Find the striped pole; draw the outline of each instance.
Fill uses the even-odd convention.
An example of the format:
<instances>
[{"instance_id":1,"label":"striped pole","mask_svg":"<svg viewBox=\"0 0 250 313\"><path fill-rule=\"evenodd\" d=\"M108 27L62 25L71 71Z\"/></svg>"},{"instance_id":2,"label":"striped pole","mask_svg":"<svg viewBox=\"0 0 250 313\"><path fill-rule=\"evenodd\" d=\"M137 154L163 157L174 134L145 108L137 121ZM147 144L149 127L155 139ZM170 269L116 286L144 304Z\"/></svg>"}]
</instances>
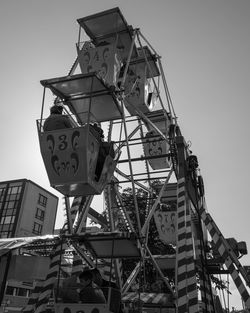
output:
<instances>
[{"instance_id":1,"label":"striped pole","mask_svg":"<svg viewBox=\"0 0 250 313\"><path fill-rule=\"evenodd\" d=\"M36 283L26 306L23 310L24 313L30 313L34 312L35 308L38 301L39 296L42 290L43 285L43 281L37 281Z\"/></svg>"},{"instance_id":2,"label":"striped pole","mask_svg":"<svg viewBox=\"0 0 250 313\"><path fill-rule=\"evenodd\" d=\"M61 257L64 253L67 248L68 247L66 242L61 243L63 242L59 241L57 245L55 251L55 252L51 260L50 266L46 279L43 284L42 290L37 301L35 313L47 312L46 311L46 306L50 297L54 287L55 287L56 280L58 277L60 266L61 261Z\"/></svg>"},{"instance_id":3,"label":"striped pole","mask_svg":"<svg viewBox=\"0 0 250 313\"><path fill-rule=\"evenodd\" d=\"M74 197L73 203L69 209L67 216L69 216L69 224L73 226L71 227L70 231L71 235L74 231L73 228L76 218L78 212L78 214L81 212L79 212L82 206L85 201L86 197L78 196L79 197Z\"/></svg>"},{"instance_id":4,"label":"striped pole","mask_svg":"<svg viewBox=\"0 0 250 313\"><path fill-rule=\"evenodd\" d=\"M186 198L185 180L183 177L178 180L177 189L177 253L176 260L177 264L176 275L177 297L177 303L178 313L196 313L199 311L198 304L198 295L196 277L194 259L194 253L192 237L191 221L191 217L190 212Z\"/></svg>"},{"instance_id":5,"label":"striped pole","mask_svg":"<svg viewBox=\"0 0 250 313\"><path fill-rule=\"evenodd\" d=\"M248 292L238 272L243 270L243 268L232 250L219 230L217 226L210 215L205 211L204 207L200 207L200 213L201 217L211 236L212 241L215 245L216 251L218 251L220 255L223 259L227 268L228 269L235 284L247 308L250 309L250 297ZM236 261L236 268L235 268L233 259Z\"/></svg>"},{"instance_id":6,"label":"striped pole","mask_svg":"<svg viewBox=\"0 0 250 313\"><path fill-rule=\"evenodd\" d=\"M194 249L193 242L192 229L191 222L190 205L190 201L187 201L186 210L186 254L187 274L186 272L187 279L187 283L188 303L189 311L190 313L194 313L199 312L198 301L198 294L197 285L196 272L194 258Z\"/></svg>"},{"instance_id":7,"label":"striped pole","mask_svg":"<svg viewBox=\"0 0 250 313\"><path fill-rule=\"evenodd\" d=\"M215 313L214 308L211 285L210 279L206 268L205 269L204 267L200 269L200 283L201 301L202 299L201 304L202 312L207 313ZM200 242L200 238L196 236L195 240L195 244L196 258L200 260L202 259L202 248ZM197 230L197 234L199 233Z\"/></svg>"},{"instance_id":8,"label":"striped pole","mask_svg":"<svg viewBox=\"0 0 250 313\"><path fill-rule=\"evenodd\" d=\"M66 215L66 223L67 227L67 231L70 235L72 233L73 225L75 217L76 216L72 216L71 213L69 199L66 195L64 198L64 199Z\"/></svg>"},{"instance_id":9,"label":"striped pole","mask_svg":"<svg viewBox=\"0 0 250 313\"><path fill-rule=\"evenodd\" d=\"M206 241L207 234L203 234L203 230L200 222L200 218L197 212L193 212L192 219L193 230L195 241L195 252L197 263L197 270L199 274L200 283L200 287L201 301L200 305L202 312L207 313L215 313L212 289L211 282L206 265L206 253L204 249L204 241Z\"/></svg>"},{"instance_id":10,"label":"striped pole","mask_svg":"<svg viewBox=\"0 0 250 313\"><path fill-rule=\"evenodd\" d=\"M77 276L82 272L84 264L83 265L83 261L81 257L75 252L74 254L72 267L72 271L71 275L75 275Z\"/></svg>"},{"instance_id":11,"label":"striped pole","mask_svg":"<svg viewBox=\"0 0 250 313\"><path fill-rule=\"evenodd\" d=\"M177 297L178 295L177 301L178 313L188 313L187 298L187 292L186 269L186 253L185 249L186 241L186 228L185 213L186 209L185 192L185 182L184 178L180 178L178 182L177 189L177 240L176 244L177 248L176 254L177 253L176 259L177 263L176 277L177 293Z\"/></svg>"}]
</instances>

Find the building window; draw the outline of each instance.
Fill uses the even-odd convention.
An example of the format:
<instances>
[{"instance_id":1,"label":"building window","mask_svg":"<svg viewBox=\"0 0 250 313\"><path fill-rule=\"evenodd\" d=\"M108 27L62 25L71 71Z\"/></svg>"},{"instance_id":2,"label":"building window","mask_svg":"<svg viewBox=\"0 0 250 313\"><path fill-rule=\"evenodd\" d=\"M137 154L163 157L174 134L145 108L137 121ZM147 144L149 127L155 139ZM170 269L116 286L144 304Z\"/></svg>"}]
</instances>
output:
<instances>
[{"instance_id":1,"label":"building window","mask_svg":"<svg viewBox=\"0 0 250 313\"><path fill-rule=\"evenodd\" d=\"M12 236L12 234L14 223L15 216L6 216L2 215L0 222L0 238L7 238Z\"/></svg>"},{"instance_id":2,"label":"building window","mask_svg":"<svg viewBox=\"0 0 250 313\"><path fill-rule=\"evenodd\" d=\"M4 185L5 184L0 184L0 205L1 209L0 220L0 238L6 238L13 237L15 229L14 228L15 224L15 220L17 217L17 211L20 200L22 190L23 182L15 182Z\"/></svg>"},{"instance_id":3,"label":"building window","mask_svg":"<svg viewBox=\"0 0 250 313\"><path fill-rule=\"evenodd\" d=\"M7 195L6 200L9 201L15 201L19 200L21 192L22 187L17 185L18 186L9 186L7 193Z\"/></svg>"},{"instance_id":4,"label":"building window","mask_svg":"<svg viewBox=\"0 0 250 313\"><path fill-rule=\"evenodd\" d=\"M4 196L5 188L0 187L0 201L2 201Z\"/></svg>"},{"instance_id":5,"label":"building window","mask_svg":"<svg viewBox=\"0 0 250 313\"><path fill-rule=\"evenodd\" d=\"M18 288L17 295L17 296L26 297L27 297L27 289L23 288Z\"/></svg>"},{"instance_id":6,"label":"building window","mask_svg":"<svg viewBox=\"0 0 250 313\"><path fill-rule=\"evenodd\" d=\"M33 231L32 232L37 235L41 235L42 231L42 225L35 222L34 221Z\"/></svg>"},{"instance_id":7,"label":"building window","mask_svg":"<svg viewBox=\"0 0 250 313\"><path fill-rule=\"evenodd\" d=\"M11 286L7 286L6 289L6 290L5 294L7 295L23 297L29 297L31 293L29 289L19 287L19 288Z\"/></svg>"},{"instance_id":8,"label":"building window","mask_svg":"<svg viewBox=\"0 0 250 313\"><path fill-rule=\"evenodd\" d=\"M8 194L19 194L21 191L21 186L9 186L8 190Z\"/></svg>"},{"instance_id":9,"label":"building window","mask_svg":"<svg viewBox=\"0 0 250 313\"><path fill-rule=\"evenodd\" d=\"M39 208L37 208L35 217L40 220L43 221L44 219L45 214L44 210L43 210Z\"/></svg>"},{"instance_id":10,"label":"building window","mask_svg":"<svg viewBox=\"0 0 250 313\"><path fill-rule=\"evenodd\" d=\"M10 232L2 231L0 233L0 238L8 238L10 234L8 233Z\"/></svg>"},{"instance_id":11,"label":"building window","mask_svg":"<svg viewBox=\"0 0 250 313\"><path fill-rule=\"evenodd\" d=\"M16 203L18 202L15 201L9 201L5 203L4 208L9 209L13 209L14 208Z\"/></svg>"},{"instance_id":12,"label":"building window","mask_svg":"<svg viewBox=\"0 0 250 313\"><path fill-rule=\"evenodd\" d=\"M44 195L39 194L38 204L40 204L42 206L46 207L47 203L47 197L43 196Z\"/></svg>"},{"instance_id":13,"label":"building window","mask_svg":"<svg viewBox=\"0 0 250 313\"><path fill-rule=\"evenodd\" d=\"M17 288L12 286L7 286L6 289L5 295L6 293L6 295L10 295L15 296L17 293Z\"/></svg>"},{"instance_id":14,"label":"building window","mask_svg":"<svg viewBox=\"0 0 250 313\"><path fill-rule=\"evenodd\" d=\"M14 220L15 216L3 216L1 219L0 224L6 224L4 225L14 223Z\"/></svg>"}]
</instances>

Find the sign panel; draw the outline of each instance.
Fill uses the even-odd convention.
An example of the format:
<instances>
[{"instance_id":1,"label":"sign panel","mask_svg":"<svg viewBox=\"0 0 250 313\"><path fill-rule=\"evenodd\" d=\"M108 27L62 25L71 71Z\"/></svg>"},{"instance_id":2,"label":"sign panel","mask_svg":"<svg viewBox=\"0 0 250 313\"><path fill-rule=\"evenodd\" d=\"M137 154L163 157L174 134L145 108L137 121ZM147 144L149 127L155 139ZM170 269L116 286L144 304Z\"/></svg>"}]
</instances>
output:
<instances>
[{"instance_id":1,"label":"sign panel","mask_svg":"<svg viewBox=\"0 0 250 313\"><path fill-rule=\"evenodd\" d=\"M80 67L83 74L92 72L96 72L99 77L102 78L105 83L109 86L116 86L122 62L117 50L113 44L103 45L104 46L95 47L92 43L86 42L83 47L78 53Z\"/></svg>"},{"instance_id":2,"label":"sign panel","mask_svg":"<svg viewBox=\"0 0 250 313\"><path fill-rule=\"evenodd\" d=\"M169 202L163 205L158 209L157 208L154 214L154 218L159 235L160 240L167 244L175 244L176 242L176 232L177 210L176 201L169 201Z\"/></svg>"}]
</instances>

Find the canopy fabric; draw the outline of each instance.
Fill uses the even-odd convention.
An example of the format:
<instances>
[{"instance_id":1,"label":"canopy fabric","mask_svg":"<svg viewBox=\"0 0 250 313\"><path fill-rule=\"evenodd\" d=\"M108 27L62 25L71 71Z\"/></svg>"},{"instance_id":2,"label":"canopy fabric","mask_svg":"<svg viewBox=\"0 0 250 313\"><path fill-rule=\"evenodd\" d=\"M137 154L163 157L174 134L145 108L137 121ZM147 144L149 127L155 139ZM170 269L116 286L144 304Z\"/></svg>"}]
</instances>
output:
<instances>
[{"instance_id":1,"label":"canopy fabric","mask_svg":"<svg viewBox=\"0 0 250 313\"><path fill-rule=\"evenodd\" d=\"M122 301L125 302L135 302L139 300L143 302L146 305L165 306L169 307L173 305L173 303L172 298L170 294L160 293L147 293L141 292L143 293L134 292L130 292L128 293L122 297Z\"/></svg>"},{"instance_id":2,"label":"canopy fabric","mask_svg":"<svg viewBox=\"0 0 250 313\"><path fill-rule=\"evenodd\" d=\"M135 233L121 232L115 232L107 232L85 233L80 235L76 234L70 235L65 235L62 237L59 235L49 235L29 237L7 238L0 238L0 256L5 254L12 250L27 246L27 248L38 248L38 246L43 246L48 248L49 243L52 247L55 243L55 241L61 239L65 240L70 239L77 242L81 244L85 244L96 256L100 258L107 257L140 257L140 251L137 246L137 241Z\"/></svg>"},{"instance_id":3,"label":"canopy fabric","mask_svg":"<svg viewBox=\"0 0 250 313\"><path fill-rule=\"evenodd\" d=\"M54 240L60 237L57 235L45 235L43 236L26 237L12 238L1 238L0 241L0 256L1 256L7 253L12 250L17 249L34 242L39 241L45 241Z\"/></svg>"}]
</instances>

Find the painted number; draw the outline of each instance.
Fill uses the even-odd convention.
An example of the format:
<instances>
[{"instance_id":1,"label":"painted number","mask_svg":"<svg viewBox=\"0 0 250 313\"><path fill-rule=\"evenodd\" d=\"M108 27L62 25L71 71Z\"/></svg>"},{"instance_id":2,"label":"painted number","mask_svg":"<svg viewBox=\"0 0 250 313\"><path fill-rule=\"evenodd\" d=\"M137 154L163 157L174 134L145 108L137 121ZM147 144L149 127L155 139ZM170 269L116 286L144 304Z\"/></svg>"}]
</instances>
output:
<instances>
[{"instance_id":1,"label":"painted number","mask_svg":"<svg viewBox=\"0 0 250 313\"><path fill-rule=\"evenodd\" d=\"M66 135L60 135L59 138L60 143L59 144L59 150L63 150L67 149L68 143L67 145L66 137L67 139Z\"/></svg>"}]
</instances>

